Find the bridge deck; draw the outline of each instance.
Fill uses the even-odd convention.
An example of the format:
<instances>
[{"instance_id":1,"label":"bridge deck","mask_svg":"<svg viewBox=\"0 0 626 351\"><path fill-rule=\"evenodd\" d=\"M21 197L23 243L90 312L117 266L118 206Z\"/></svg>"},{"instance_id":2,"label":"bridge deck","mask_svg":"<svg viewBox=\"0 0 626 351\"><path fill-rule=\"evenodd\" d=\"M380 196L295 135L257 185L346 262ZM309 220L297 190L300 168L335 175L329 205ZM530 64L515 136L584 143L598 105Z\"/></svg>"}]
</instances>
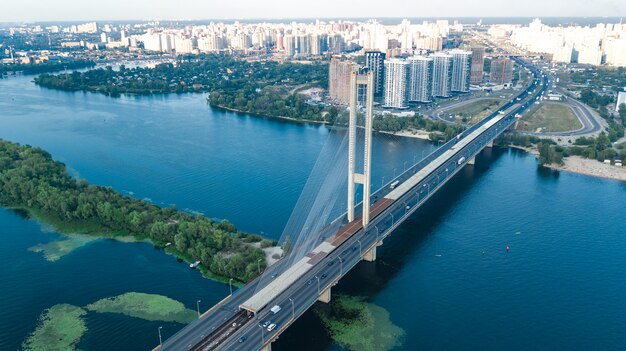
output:
<instances>
[{"instance_id":1,"label":"bridge deck","mask_svg":"<svg viewBox=\"0 0 626 351\"><path fill-rule=\"evenodd\" d=\"M506 117L510 111L512 111L520 105L514 105L506 111L506 113L498 115L497 117L493 118L475 130L467 136L463 138L456 144L438 157L414 175L401 184L389 193L385 198L394 201L398 199L444 164L455 158L455 155L463 148L468 145L494 125Z\"/></svg>"}]
</instances>

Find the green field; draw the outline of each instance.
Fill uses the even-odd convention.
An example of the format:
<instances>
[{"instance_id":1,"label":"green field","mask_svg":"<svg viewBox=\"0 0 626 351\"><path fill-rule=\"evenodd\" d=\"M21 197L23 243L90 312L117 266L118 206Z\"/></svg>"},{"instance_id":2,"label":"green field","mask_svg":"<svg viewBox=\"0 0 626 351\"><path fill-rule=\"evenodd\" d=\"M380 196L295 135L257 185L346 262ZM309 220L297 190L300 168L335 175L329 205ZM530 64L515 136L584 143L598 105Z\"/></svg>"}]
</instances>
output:
<instances>
[{"instance_id":1,"label":"green field","mask_svg":"<svg viewBox=\"0 0 626 351\"><path fill-rule=\"evenodd\" d=\"M583 127L578 119L570 107L564 104L556 103L545 103L540 105L534 105L528 113L524 115L518 127L519 130L534 132L543 132L547 133L552 132L564 132L577 130Z\"/></svg>"},{"instance_id":2,"label":"green field","mask_svg":"<svg viewBox=\"0 0 626 351\"><path fill-rule=\"evenodd\" d=\"M466 123L475 124L490 114L496 111L503 101L499 99L492 98L488 99L483 99L448 110L445 113L456 116L459 121Z\"/></svg>"}]
</instances>

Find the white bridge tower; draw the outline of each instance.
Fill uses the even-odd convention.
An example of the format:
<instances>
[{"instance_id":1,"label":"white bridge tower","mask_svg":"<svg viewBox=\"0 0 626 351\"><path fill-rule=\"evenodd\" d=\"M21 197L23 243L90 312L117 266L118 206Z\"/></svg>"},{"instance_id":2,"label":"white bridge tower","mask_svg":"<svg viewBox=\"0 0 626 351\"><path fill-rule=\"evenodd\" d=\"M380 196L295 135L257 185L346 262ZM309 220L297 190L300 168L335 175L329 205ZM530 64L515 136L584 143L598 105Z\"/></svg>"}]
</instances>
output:
<instances>
[{"instance_id":1,"label":"white bridge tower","mask_svg":"<svg viewBox=\"0 0 626 351\"><path fill-rule=\"evenodd\" d=\"M349 163L348 168L348 222L354 221L355 211L355 188L356 184L363 184L362 217L362 221L364 229L368 225L370 217L371 170L372 136L374 81L374 74L370 71L365 74L360 74L357 68L351 72L350 91L349 139L348 154ZM366 90L364 136L364 144L363 173L356 173L356 144L357 110L359 86L365 86Z\"/></svg>"}]
</instances>

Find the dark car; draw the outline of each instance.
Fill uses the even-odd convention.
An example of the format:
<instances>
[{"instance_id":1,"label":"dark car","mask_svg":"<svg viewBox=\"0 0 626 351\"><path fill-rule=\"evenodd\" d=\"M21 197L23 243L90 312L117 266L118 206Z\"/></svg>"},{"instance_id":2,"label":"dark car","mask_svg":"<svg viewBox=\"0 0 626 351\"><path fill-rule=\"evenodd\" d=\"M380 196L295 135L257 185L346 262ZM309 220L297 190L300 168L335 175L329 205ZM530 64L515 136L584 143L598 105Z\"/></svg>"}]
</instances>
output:
<instances>
[{"instance_id":1,"label":"dark car","mask_svg":"<svg viewBox=\"0 0 626 351\"><path fill-rule=\"evenodd\" d=\"M323 279L327 277L327 274L325 273L321 275L321 279Z\"/></svg>"},{"instance_id":2,"label":"dark car","mask_svg":"<svg viewBox=\"0 0 626 351\"><path fill-rule=\"evenodd\" d=\"M333 259L332 261L328 262L328 265L329 267L333 265L335 262Z\"/></svg>"},{"instance_id":3,"label":"dark car","mask_svg":"<svg viewBox=\"0 0 626 351\"><path fill-rule=\"evenodd\" d=\"M245 336L241 336L238 341L240 342L238 343L242 343L247 340L247 337Z\"/></svg>"}]
</instances>

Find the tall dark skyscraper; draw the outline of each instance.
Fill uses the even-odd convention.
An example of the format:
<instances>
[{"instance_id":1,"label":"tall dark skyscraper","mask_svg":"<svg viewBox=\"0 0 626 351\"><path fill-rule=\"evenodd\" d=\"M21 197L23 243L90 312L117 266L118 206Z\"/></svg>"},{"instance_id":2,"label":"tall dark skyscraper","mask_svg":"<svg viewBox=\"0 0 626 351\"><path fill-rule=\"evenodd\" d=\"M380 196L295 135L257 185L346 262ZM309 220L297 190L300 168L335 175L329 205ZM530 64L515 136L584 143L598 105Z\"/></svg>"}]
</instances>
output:
<instances>
[{"instance_id":1,"label":"tall dark skyscraper","mask_svg":"<svg viewBox=\"0 0 626 351\"><path fill-rule=\"evenodd\" d=\"M374 76L374 95L378 97L382 96L384 90L384 86L383 88L385 74L384 71L384 65L386 54L382 52L376 51L366 51L365 54L366 62L366 66L369 70L373 72Z\"/></svg>"}]
</instances>

